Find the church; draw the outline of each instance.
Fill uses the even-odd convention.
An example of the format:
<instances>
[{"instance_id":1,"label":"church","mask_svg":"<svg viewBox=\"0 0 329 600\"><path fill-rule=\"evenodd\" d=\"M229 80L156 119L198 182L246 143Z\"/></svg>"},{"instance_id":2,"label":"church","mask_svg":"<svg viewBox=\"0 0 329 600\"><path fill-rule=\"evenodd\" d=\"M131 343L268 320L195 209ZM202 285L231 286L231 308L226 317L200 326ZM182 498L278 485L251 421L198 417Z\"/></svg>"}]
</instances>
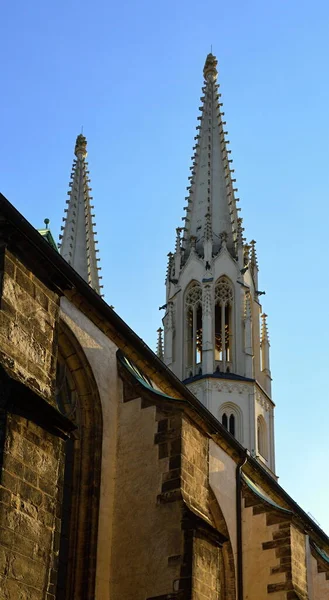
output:
<instances>
[{"instance_id":1,"label":"church","mask_svg":"<svg viewBox=\"0 0 329 600\"><path fill-rule=\"evenodd\" d=\"M164 312L155 354L103 299L87 157L87 140L81 133L77 138L66 208L58 248L48 227L38 231L0 194L1 285L0 294L0 600L325 600L329 599L329 538L279 485L275 465L274 426L274 404L271 393L270 348L266 315L261 308L256 243L245 238L219 92L216 57L209 53L205 63L200 112L185 207L184 226L177 228L174 252L168 255Z\"/></svg>"}]
</instances>

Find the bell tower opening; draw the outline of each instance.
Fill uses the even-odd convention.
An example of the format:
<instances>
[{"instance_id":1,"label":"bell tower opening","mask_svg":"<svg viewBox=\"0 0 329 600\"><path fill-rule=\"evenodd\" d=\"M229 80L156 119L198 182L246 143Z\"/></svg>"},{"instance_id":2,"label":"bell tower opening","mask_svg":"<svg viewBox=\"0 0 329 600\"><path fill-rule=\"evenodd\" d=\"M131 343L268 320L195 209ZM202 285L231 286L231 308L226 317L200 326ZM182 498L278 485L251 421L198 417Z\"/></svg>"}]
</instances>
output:
<instances>
[{"instance_id":1,"label":"bell tower opening","mask_svg":"<svg viewBox=\"0 0 329 600\"><path fill-rule=\"evenodd\" d=\"M233 287L227 278L223 277L218 280L218 281L215 287L215 365L223 371L232 371L233 363Z\"/></svg>"},{"instance_id":2,"label":"bell tower opening","mask_svg":"<svg viewBox=\"0 0 329 600\"><path fill-rule=\"evenodd\" d=\"M201 368L202 358L202 343L203 339L202 318L202 290L200 285L196 282L192 282L187 290L185 297L186 334L186 376L188 377L199 373Z\"/></svg>"}]
</instances>

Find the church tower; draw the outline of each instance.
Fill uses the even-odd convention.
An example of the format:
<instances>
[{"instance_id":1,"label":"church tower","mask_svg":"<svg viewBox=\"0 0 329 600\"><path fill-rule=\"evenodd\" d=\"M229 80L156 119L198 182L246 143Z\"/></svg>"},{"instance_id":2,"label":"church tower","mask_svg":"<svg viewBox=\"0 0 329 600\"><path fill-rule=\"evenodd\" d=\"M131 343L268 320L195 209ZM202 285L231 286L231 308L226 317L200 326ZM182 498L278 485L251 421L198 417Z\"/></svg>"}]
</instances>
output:
<instances>
[{"instance_id":1,"label":"church tower","mask_svg":"<svg viewBox=\"0 0 329 600\"><path fill-rule=\"evenodd\" d=\"M164 332L164 350L160 331L158 345L158 355L163 354L164 361L231 433L274 475L275 469L274 444L274 405L271 399L271 377L269 359L269 340L266 317L259 302L258 267L255 240L246 243L236 195L237 190L226 136L224 116L217 81L217 59L210 53L205 62L199 121L196 135L184 217L185 226L177 228L175 251L169 254L166 281L166 312L163 320Z\"/></svg>"},{"instance_id":2,"label":"church tower","mask_svg":"<svg viewBox=\"0 0 329 600\"><path fill-rule=\"evenodd\" d=\"M87 139L81 134L76 138L75 151L75 158L73 162L68 194L67 205L63 219L64 225L61 227L60 244L59 243L60 253L65 259L94 290L99 294L101 289L99 272L100 268L98 265L99 259L97 256L98 250L96 246L98 242L95 238L96 234L94 230L95 223L93 222L94 214L92 214L92 201L88 167L88 162L86 162L87 152Z\"/></svg>"}]
</instances>

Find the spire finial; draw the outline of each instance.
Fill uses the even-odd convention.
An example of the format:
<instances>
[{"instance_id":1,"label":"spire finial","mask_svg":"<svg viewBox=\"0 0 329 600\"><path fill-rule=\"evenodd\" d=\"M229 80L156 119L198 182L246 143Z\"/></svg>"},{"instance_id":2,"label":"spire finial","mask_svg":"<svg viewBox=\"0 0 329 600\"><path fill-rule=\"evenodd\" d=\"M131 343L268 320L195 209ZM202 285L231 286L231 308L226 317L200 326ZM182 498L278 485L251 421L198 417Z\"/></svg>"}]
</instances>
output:
<instances>
[{"instance_id":1,"label":"spire finial","mask_svg":"<svg viewBox=\"0 0 329 600\"><path fill-rule=\"evenodd\" d=\"M77 136L75 147L75 154L77 157L80 153L85 159L87 155L87 141L85 136L82 133Z\"/></svg>"},{"instance_id":2,"label":"spire finial","mask_svg":"<svg viewBox=\"0 0 329 600\"><path fill-rule=\"evenodd\" d=\"M163 335L162 337L163 330L160 326L157 331L158 335L157 344L157 349L156 353L159 359L160 358L162 361L164 357L163 344Z\"/></svg>"},{"instance_id":3,"label":"spire finial","mask_svg":"<svg viewBox=\"0 0 329 600\"><path fill-rule=\"evenodd\" d=\"M46 229L48 229L48 224L49 226L50 220L47 218L44 219L44 224L46 225Z\"/></svg>"},{"instance_id":4,"label":"spire finial","mask_svg":"<svg viewBox=\"0 0 329 600\"><path fill-rule=\"evenodd\" d=\"M205 63L203 72L205 80L209 80L216 81L218 73L217 68L217 62L218 62L215 56L214 56L211 51L207 56Z\"/></svg>"}]
</instances>

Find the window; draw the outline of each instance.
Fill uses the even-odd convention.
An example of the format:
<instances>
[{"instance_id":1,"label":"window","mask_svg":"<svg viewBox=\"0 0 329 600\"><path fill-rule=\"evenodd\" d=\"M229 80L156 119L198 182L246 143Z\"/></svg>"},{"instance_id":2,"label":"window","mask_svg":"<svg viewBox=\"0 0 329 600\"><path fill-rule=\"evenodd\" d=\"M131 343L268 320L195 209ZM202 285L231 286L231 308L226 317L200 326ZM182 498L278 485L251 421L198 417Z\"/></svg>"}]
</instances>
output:
<instances>
[{"instance_id":1,"label":"window","mask_svg":"<svg viewBox=\"0 0 329 600\"><path fill-rule=\"evenodd\" d=\"M185 301L186 319L186 367L191 370L194 375L196 372L196 366L202 362L202 290L200 285L194 282L187 290Z\"/></svg>"},{"instance_id":2,"label":"window","mask_svg":"<svg viewBox=\"0 0 329 600\"><path fill-rule=\"evenodd\" d=\"M235 416L232 412L228 417L226 413L223 413L222 418L222 423L225 428L234 436L235 436Z\"/></svg>"},{"instance_id":3,"label":"window","mask_svg":"<svg viewBox=\"0 0 329 600\"><path fill-rule=\"evenodd\" d=\"M234 437L235 435L235 417L232 413L230 416L229 423L229 431Z\"/></svg>"},{"instance_id":4,"label":"window","mask_svg":"<svg viewBox=\"0 0 329 600\"><path fill-rule=\"evenodd\" d=\"M222 424L229 432L232 435L239 441L243 444L243 423L242 412L239 406L231 402L226 402L228 403L223 404L220 410L220 420Z\"/></svg>"},{"instance_id":5,"label":"window","mask_svg":"<svg viewBox=\"0 0 329 600\"><path fill-rule=\"evenodd\" d=\"M226 364L232 362L232 318L233 296L233 289L231 283L224 277L217 282L215 289L215 361L221 362L223 370L225 370Z\"/></svg>"},{"instance_id":6,"label":"window","mask_svg":"<svg viewBox=\"0 0 329 600\"><path fill-rule=\"evenodd\" d=\"M267 428L265 420L263 416L259 415L257 419L257 435L258 451L261 456L266 460L268 459L268 447Z\"/></svg>"}]
</instances>

